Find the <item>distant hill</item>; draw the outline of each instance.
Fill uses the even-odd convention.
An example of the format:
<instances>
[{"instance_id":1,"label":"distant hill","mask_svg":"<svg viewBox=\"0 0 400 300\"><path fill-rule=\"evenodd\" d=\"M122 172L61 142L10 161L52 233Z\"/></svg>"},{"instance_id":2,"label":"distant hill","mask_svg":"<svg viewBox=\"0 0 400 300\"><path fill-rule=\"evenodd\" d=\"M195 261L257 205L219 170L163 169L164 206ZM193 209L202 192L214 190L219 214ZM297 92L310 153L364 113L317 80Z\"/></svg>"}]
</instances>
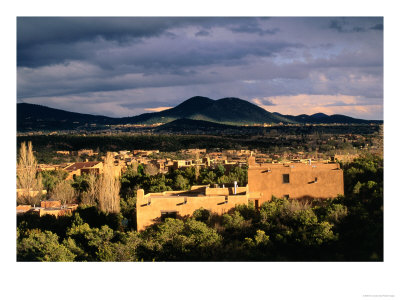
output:
<instances>
[{"instance_id":1,"label":"distant hill","mask_svg":"<svg viewBox=\"0 0 400 300\"><path fill-rule=\"evenodd\" d=\"M366 120L354 118L347 116L338 114L330 115L330 116L322 113L318 113L311 115L302 114L297 116L284 115L277 113L272 113L278 116L283 117L297 123L301 123L320 124L324 123L325 124L332 124L336 123L341 124L367 124L371 123L378 124L384 123L382 121L376 120Z\"/></svg>"},{"instance_id":2,"label":"distant hill","mask_svg":"<svg viewBox=\"0 0 400 300\"><path fill-rule=\"evenodd\" d=\"M114 124L117 119L108 117L70 112L64 110L56 109L40 105L24 103L19 103L17 106L17 131L36 130L62 130L73 129L82 126L86 127L92 124Z\"/></svg>"},{"instance_id":3,"label":"distant hill","mask_svg":"<svg viewBox=\"0 0 400 300\"><path fill-rule=\"evenodd\" d=\"M309 115L292 116L269 112L256 105L244 100L236 98L225 98L217 100L213 100L206 97L195 96L172 108L159 112L147 113L132 117L116 118L94 115L69 112L64 110L56 109L34 104L22 103L17 104L17 131L24 131L53 130L69 130L94 127L99 128L105 125L128 124L140 124L147 125L159 123L166 124L181 119L185 119L184 126L189 126L188 120L195 120L236 126L268 123L269 124L312 123L316 124L323 123L361 124L368 123L382 123L382 121L372 121L357 119L342 115L334 115L330 116L320 113L309 116ZM172 126L184 125L181 122L177 122L172 124ZM217 126L208 124L207 127L210 128ZM203 123L196 123L198 127Z\"/></svg>"},{"instance_id":4,"label":"distant hill","mask_svg":"<svg viewBox=\"0 0 400 300\"><path fill-rule=\"evenodd\" d=\"M183 118L235 125L251 125L255 123L259 124L266 123L292 123L294 122L284 117L275 115L247 101L236 98L225 98L217 100L213 100L205 97L195 96L183 102L176 107L155 113L149 113L129 118L123 118L124 122L135 124L138 123L146 124L165 123Z\"/></svg>"}]
</instances>

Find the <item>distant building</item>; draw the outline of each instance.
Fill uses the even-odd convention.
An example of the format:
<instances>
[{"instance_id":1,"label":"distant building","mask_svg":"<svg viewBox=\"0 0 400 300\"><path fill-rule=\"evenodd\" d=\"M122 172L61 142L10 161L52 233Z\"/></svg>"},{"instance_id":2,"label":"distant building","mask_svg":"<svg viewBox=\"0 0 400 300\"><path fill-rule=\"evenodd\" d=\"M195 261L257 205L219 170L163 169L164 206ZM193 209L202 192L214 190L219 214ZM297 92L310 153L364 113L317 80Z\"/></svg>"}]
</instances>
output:
<instances>
[{"instance_id":1,"label":"distant building","mask_svg":"<svg viewBox=\"0 0 400 300\"><path fill-rule=\"evenodd\" d=\"M56 165L50 165L42 164L38 164L37 170L40 171L48 171L57 170L58 168L58 166Z\"/></svg>"},{"instance_id":2,"label":"distant building","mask_svg":"<svg viewBox=\"0 0 400 300\"><path fill-rule=\"evenodd\" d=\"M190 167L194 165L192 160L174 160L173 163L173 168L176 169L188 167Z\"/></svg>"},{"instance_id":3,"label":"distant building","mask_svg":"<svg viewBox=\"0 0 400 300\"><path fill-rule=\"evenodd\" d=\"M133 153L133 155L138 156L148 156L154 153L159 153L159 150L134 150L130 153Z\"/></svg>"},{"instance_id":4,"label":"distant building","mask_svg":"<svg viewBox=\"0 0 400 300\"><path fill-rule=\"evenodd\" d=\"M32 206L30 205L19 205L16 207L16 211L17 215L26 213L27 212L31 210L32 208Z\"/></svg>"},{"instance_id":5,"label":"distant building","mask_svg":"<svg viewBox=\"0 0 400 300\"><path fill-rule=\"evenodd\" d=\"M57 154L68 155L70 155L70 151L56 151Z\"/></svg>"},{"instance_id":6,"label":"distant building","mask_svg":"<svg viewBox=\"0 0 400 300\"><path fill-rule=\"evenodd\" d=\"M208 151L205 149L183 149L185 150L181 150L180 152L187 155L205 154Z\"/></svg>"},{"instance_id":7,"label":"distant building","mask_svg":"<svg viewBox=\"0 0 400 300\"><path fill-rule=\"evenodd\" d=\"M98 153L93 151L92 149L82 149L77 152L78 156L85 155L91 156L98 155Z\"/></svg>"},{"instance_id":8,"label":"distant building","mask_svg":"<svg viewBox=\"0 0 400 300\"><path fill-rule=\"evenodd\" d=\"M74 175L76 176L80 176L85 173L101 174L103 169L103 163L101 162L78 162L70 164L63 169L69 173L67 178L65 179L72 179Z\"/></svg>"},{"instance_id":9,"label":"distant building","mask_svg":"<svg viewBox=\"0 0 400 300\"><path fill-rule=\"evenodd\" d=\"M27 213L25 212L30 212L38 214L40 217L46 215L52 215L56 217L63 216L69 214L70 214L75 210L77 209L78 205L79 204L68 204L63 207L61 205L60 201L54 200L46 200L41 202L39 207L27 205L18 205L16 209L17 213L17 215Z\"/></svg>"}]
</instances>

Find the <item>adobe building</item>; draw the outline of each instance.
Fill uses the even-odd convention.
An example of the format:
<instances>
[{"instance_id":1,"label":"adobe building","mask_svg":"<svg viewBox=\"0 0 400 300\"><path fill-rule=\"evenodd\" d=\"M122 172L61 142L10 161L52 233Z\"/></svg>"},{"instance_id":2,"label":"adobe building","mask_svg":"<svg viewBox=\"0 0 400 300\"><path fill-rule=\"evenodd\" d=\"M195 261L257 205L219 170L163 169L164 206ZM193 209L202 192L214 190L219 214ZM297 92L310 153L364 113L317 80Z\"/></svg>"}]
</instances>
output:
<instances>
[{"instance_id":1,"label":"adobe building","mask_svg":"<svg viewBox=\"0 0 400 300\"><path fill-rule=\"evenodd\" d=\"M265 163L260 164L256 163L254 157L249 157L248 182L250 196L254 199L256 207L267 201L270 201L273 196L277 198L304 199L322 199L333 198L344 193L343 171L340 167L339 163L324 163L308 161L308 163L287 163L283 164Z\"/></svg>"},{"instance_id":2,"label":"adobe building","mask_svg":"<svg viewBox=\"0 0 400 300\"><path fill-rule=\"evenodd\" d=\"M140 231L153 224L162 220L167 217L188 216L192 215L195 210L202 208L206 209L214 213L223 214L227 212L239 204L248 203L248 187L212 188L205 186L194 186L188 191L169 191L158 193L150 193L145 195L143 189L137 190L137 230Z\"/></svg>"},{"instance_id":3,"label":"adobe building","mask_svg":"<svg viewBox=\"0 0 400 300\"><path fill-rule=\"evenodd\" d=\"M68 204L67 206L63 207L53 207L45 208L41 207L36 209L36 212L38 212L40 217L44 216L45 215L52 215L56 217L56 218L60 216L71 215L73 211L77 209L78 208L78 204Z\"/></svg>"},{"instance_id":4,"label":"adobe building","mask_svg":"<svg viewBox=\"0 0 400 300\"><path fill-rule=\"evenodd\" d=\"M82 149L78 151L77 150L77 155L79 156L84 155L91 156L98 155L98 153L93 151L92 149Z\"/></svg>"},{"instance_id":5,"label":"adobe building","mask_svg":"<svg viewBox=\"0 0 400 300\"><path fill-rule=\"evenodd\" d=\"M88 162L80 162L72 163L63 169L69 173L67 180L72 179L74 175L79 176L80 176L85 173L101 174L103 169L103 163L101 162L92 162L86 161Z\"/></svg>"},{"instance_id":6,"label":"adobe building","mask_svg":"<svg viewBox=\"0 0 400 300\"><path fill-rule=\"evenodd\" d=\"M41 217L47 215L52 215L56 217L56 218L60 216L69 215L75 210L78 208L78 204L68 204L64 206L61 206L61 202L56 200L45 200L40 202L40 207L36 206L26 205L18 205L16 209L17 213L17 215L20 215L30 211L37 214Z\"/></svg>"},{"instance_id":7,"label":"adobe building","mask_svg":"<svg viewBox=\"0 0 400 300\"><path fill-rule=\"evenodd\" d=\"M140 231L153 224L162 220L167 217L181 217L192 215L195 210L203 208L217 214L224 214L237 205L253 202L257 208L263 203L271 200L273 196L277 198L304 199L322 199L333 198L344 194L343 171L338 163L317 163L310 160L306 163L297 162L284 164L264 163L260 164L255 162L255 158L251 156L249 160L248 177L248 185L244 187L233 187L213 188L206 186L194 186L188 191L170 191L159 193L150 193L145 195L143 189L137 190L137 230Z\"/></svg>"}]
</instances>

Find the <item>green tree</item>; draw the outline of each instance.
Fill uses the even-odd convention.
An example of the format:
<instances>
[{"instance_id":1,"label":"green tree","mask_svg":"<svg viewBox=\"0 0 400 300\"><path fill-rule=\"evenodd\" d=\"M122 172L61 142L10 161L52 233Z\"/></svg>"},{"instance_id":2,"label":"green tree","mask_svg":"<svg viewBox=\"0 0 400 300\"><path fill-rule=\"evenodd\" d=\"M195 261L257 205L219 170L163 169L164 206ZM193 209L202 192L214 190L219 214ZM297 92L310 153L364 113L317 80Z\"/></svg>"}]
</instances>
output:
<instances>
[{"instance_id":1,"label":"green tree","mask_svg":"<svg viewBox=\"0 0 400 300\"><path fill-rule=\"evenodd\" d=\"M225 175L226 170L224 166L220 164L219 163L216 167L215 172L218 178L219 177L223 177L221 176Z\"/></svg>"},{"instance_id":2,"label":"green tree","mask_svg":"<svg viewBox=\"0 0 400 300\"><path fill-rule=\"evenodd\" d=\"M53 170L49 171L41 171L43 186L47 191L47 192L51 192L57 183L58 183L66 179L68 175L67 171L61 170Z\"/></svg>"},{"instance_id":3,"label":"green tree","mask_svg":"<svg viewBox=\"0 0 400 300\"><path fill-rule=\"evenodd\" d=\"M174 184L174 189L181 190L185 190L189 188L189 180L185 178L180 174L176 176Z\"/></svg>"},{"instance_id":4,"label":"green tree","mask_svg":"<svg viewBox=\"0 0 400 300\"><path fill-rule=\"evenodd\" d=\"M27 232L26 236L20 238L17 243L17 260L20 261L74 261L75 256L68 248L63 245L59 243L57 235L49 231L42 232L39 230L32 230Z\"/></svg>"}]
</instances>

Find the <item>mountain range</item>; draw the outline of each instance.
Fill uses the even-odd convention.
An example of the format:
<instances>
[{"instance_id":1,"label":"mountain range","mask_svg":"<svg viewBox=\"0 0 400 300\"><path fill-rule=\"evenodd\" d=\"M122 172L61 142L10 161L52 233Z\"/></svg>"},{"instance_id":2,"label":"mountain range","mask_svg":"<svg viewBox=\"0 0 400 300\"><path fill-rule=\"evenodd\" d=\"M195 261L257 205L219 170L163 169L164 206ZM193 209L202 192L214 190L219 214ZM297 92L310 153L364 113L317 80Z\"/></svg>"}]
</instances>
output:
<instances>
[{"instance_id":1,"label":"mountain range","mask_svg":"<svg viewBox=\"0 0 400 300\"><path fill-rule=\"evenodd\" d=\"M165 124L184 118L187 125L187 120L202 121L196 123L200 126L210 126L210 123L214 123L239 126L244 125L265 124L277 124L281 123L288 124L300 124L304 123L319 124L324 123L331 124L335 123L348 124L355 124L382 123L382 121L375 121L358 119L342 115L328 115L321 113L310 115L301 115L297 116L285 115L269 112L256 105L244 100L236 98L225 98L217 100L213 100L205 97L196 96L191 98L172 108L160 112L148 113L130 117L117 118L95 115L76 113L34 104L22 103L17 103L17 131L54 130L67 130L90 127L92 123L97 126L108 125L140 124L147 125L161 123ZM181 123L174 123L175 128ZM194 122L190 122L192 127ZM217 125L212 125L217 128Z\"/></svg>"}]
</instances>

